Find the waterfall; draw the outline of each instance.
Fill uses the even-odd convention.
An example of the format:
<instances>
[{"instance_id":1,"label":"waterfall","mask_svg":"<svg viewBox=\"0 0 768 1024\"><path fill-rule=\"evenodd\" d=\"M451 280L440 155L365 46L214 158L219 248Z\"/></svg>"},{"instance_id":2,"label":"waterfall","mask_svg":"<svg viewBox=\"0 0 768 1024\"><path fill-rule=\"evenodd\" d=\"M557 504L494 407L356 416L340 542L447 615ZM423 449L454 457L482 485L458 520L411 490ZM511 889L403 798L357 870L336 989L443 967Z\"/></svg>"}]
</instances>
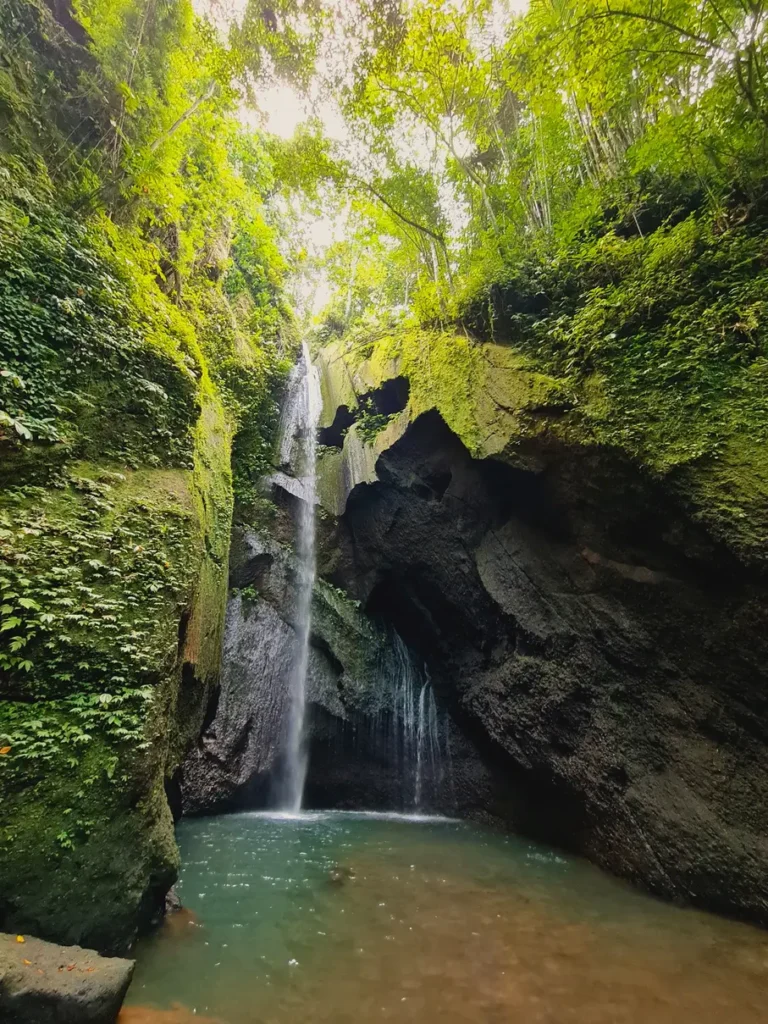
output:
<instances>
[{"instance_id":1,"label":"waterfall","mask_svg":"<svg viewBox=\"0 0 768 1024\"><path fill-rule=\"evenodd\" d=\"M424 774L425 768L428 764L430 778L434 787L442 780L442 765L439 735L438 716L434 694L429 677L425 670L426 679L420 691L418 712L416 766L414 790L414 808L422 809Z\"/></svg>"},{"instance_id":2,"label":"waterfall","mask_svg":"<svg viewBox=\"0 0 768 1024\"><path fill-rule=\"evenodd\" d=\"M390 680L392 711L389 719L392 749L399 768L402 785L402 805L420 811L427 807L430 799L437 796L446 775L446 764L451 767L450 751L448 745L448 720L446 714L444 727L445 743L441 744L439 715L432 685L426 667L422 671L417 667L409 650L396 631L392 639L391 655L384 669Z\"/></svg>"},{"instance_id":3,"label":"waterfall","mask_svg":"<svg viewBox=\"0 0 768 1024\"><path fill-rule=\"evenodd\" d=\"M306 684L309 655L312 595L315 578L316 439L316 434L321 404L318 372L311 362L308 346L304 342L301 357L293 370L281 419L279 449L281 469L290 468L291 475L281 471L275 476L284 487L289 479L293 485L286 488L298 498L295 551L297 564L295 611L296 647L290 674L284 740L279 771L273 781L272 802L277 809L295 813L301 809L307 762L304 729L306 705Z\"/></svg>"},{"instance_id":4,"label":"waterfall","mask_svg":"<svg viewBox=\"0 0 768 1024\"><path fill-rule=\"evenodd\" d=\"M295 523L295 580L292 603L295 644L285 686L278 704L281 723L278 755L271 779L270 803L274 809L292 814L300 812L307 769L306 696L310 649L311 608L315 581L316 434L321 407L319 377L304 343L301 356L292 371L282 409L278 447L278 466L269 481L296 499ZM342 736L348 727L363 759L373 756L389 783L393 809L422 811L445 804L446 765L450 766L447 713L439 714L431 681L398 634L393 630L378 667L377 704L360 720L354 715L340 727Z\"/></svg>"}]
</instances>

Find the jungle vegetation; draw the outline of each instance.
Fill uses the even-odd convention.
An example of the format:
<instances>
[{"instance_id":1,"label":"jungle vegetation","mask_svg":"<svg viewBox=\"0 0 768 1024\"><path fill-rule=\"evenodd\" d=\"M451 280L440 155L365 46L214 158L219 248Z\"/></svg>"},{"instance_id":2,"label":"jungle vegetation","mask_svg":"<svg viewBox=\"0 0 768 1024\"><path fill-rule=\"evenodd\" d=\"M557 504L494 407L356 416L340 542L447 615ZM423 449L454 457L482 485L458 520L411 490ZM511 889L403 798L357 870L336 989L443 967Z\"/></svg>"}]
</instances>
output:
<instances>
[{"instance_id":1,"label":"jungle vegetation","mask_svg":"<svg viewBox=\"0 0 768 1024\"><path fill-rule=\"evenodd\" d=\"M768 420L768 73L764 0L533 0L524 12L504 0L248 0L234 19L213 0L5 0L0 7L0 488L0 766L20 794L55 769L78 771L98 746L84 777L118 785L146 735L147 707L173 655L178 618L193 585L188 552L194 516L173 504L180 472L220 483L222 498L196 510L207 539L199 557L225 566L230 473L242 515L258 506L256 481L270 466L281 383L301 332L312 328L316 345L340 338L364 352L383 336L418 354L445 333L514 347L588 409L600 443L620 445L659 474L707 457L726 466L716 483L725 530L744 517L733 493L768 488L765 437ZM309 116L287 140L253 124L261 95L278 81L307 100ZM94 820L65 794L50 817L51 840L65 850L78 844ZM336 224L329 244L309 246L307 224L323 216ZM318 308L294 303L320 280L326 293ZM26 826L13 819L3 843L23 844ZM142 472L163 473L164 503ZM213 434L231 444L219 469ZM343 128L329 131L328 109Z\"/></svg>"}]
</instances>

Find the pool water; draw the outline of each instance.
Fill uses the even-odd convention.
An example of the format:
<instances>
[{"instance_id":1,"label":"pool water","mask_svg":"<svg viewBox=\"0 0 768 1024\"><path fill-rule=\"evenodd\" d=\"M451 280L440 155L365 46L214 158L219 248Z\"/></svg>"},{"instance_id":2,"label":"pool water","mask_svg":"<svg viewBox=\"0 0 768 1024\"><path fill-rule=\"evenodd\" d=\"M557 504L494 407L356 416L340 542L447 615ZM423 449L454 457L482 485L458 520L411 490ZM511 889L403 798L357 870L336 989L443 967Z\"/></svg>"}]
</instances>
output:
<instances>
[{"instance_id":1,"label":"pool water","mask_svg":"<svg viewBox=\"0 0 768 1024\"><path fill-rule=\"evenodd\" d=\"M177 832L184 865L177 888L185 908L139 946L137 969L119 1024L353 1024L383 1021L425 1024L741 1024L768 1021L768 933L696 911L675 908L638 893L586 863L519 838L495 834L467 822L347 813L318 813L289 818L247 813L182 821Z\"/></svg>"}]
</instances>

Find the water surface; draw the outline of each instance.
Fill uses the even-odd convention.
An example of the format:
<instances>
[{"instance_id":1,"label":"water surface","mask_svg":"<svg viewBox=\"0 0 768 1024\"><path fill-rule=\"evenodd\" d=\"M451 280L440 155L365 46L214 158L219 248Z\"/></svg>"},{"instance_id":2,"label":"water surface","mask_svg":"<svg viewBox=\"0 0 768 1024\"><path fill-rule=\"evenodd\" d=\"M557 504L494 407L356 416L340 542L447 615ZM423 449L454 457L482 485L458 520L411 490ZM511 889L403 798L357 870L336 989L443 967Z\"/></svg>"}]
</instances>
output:
<instances>
[{"instance_id":1,"label":"water surface","mask_svg":"<svg viewBox=\"0 0 768 1024\"><path fill-rule=\"evenodd\" d=\"M184 862L178 890L186 909L139 947L137 971L119 1024L355 1024L378 1021L430 1024L761 1024L768 1020L768 934L700 912L667 906L632 890L584 862L517 838L494 834L467 823L373 815L324 813L282 817L248 814L182 821L177 832Z\"/></svg>"}]
</instances>

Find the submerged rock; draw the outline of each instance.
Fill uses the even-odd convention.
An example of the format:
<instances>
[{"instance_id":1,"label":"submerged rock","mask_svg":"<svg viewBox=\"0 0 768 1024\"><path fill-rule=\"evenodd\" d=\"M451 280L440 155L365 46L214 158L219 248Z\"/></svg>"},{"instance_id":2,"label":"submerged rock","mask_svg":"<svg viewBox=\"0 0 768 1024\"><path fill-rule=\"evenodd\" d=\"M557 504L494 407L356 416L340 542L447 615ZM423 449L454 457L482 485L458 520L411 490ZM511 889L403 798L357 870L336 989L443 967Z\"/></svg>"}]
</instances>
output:
<instances>
[{"instance_id":1,"label":"submerged rock","mask_svg":"<svg viewBox=\"0 0 768 1024\"><path fill-rule=\"evenodd\" d=\"M6 1024L114 1024L133 974L134 961L120 958L105 958L94 951L75 946L60 946L34 938L0 933L0 1019Z\"/></svg>"},{"instance_id":2,"label":"submerged rock","mask_svg":"<svg viewBox=\"0 0 768 1024\"><path fill-rule=\"evenodd\" d=\"M328 871L328 879L331 884L342 886L347 882L354 879L356 875L355 871L351 867L343 865L335 865Z\"/></svg>"},{"instance_id":3,"label":"submerged rock","mask_svg":"<svg viewBox=\"0 0 768 1024\"><path fill-rule=\"evenodd\" d=\"M165 899L164 912L166 916L176 913L184 909L182 902L176 890L175 886L172 886L166 894Z\"/></svg>"}]
</instances>

